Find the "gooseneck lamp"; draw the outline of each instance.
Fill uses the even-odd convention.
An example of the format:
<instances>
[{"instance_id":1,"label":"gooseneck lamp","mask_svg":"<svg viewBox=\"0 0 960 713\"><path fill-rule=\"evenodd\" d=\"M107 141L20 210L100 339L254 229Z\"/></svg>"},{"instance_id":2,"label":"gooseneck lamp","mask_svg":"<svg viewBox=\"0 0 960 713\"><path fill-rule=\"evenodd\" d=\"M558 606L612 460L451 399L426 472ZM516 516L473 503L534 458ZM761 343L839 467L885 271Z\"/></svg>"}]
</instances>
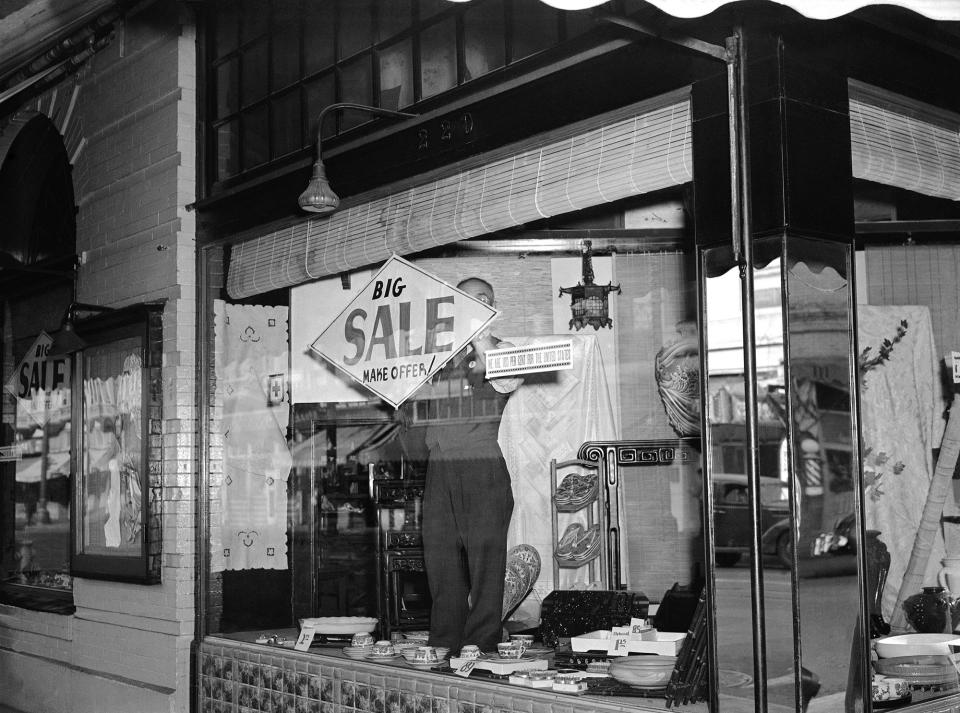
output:
<instances>
[{"instance_id":1,"label":"gooseneck lamp","mask_svg":"<svg viewBox=\"0 0 960 713\"><path fill-rule=\"evenodd\" d=\"M307 187L299 196L298 203L304 211L320 214L327 214L336 210L340 202L339 198L330 186L322 159L322 141L323 123L326 116L334 111L345 110L355 110L364 111L380 116L395 118L407 118L417 116L417 114L408 113L348 102L329 104L320 111L317 122L316 155L312 175Z\"/></svg>"},{"instance_id":2,"label":"gooseneck lamp","mask_svg":"<svg viewBox=\"0 0 960 713\"><path fill-rule=\"evenodd\" d=\"M77 312L90 312L101 313L114 311L113 308L85 303L73 302L66 308L59 330L52 335L53 339L49 349L49 357L63 357L84 349L87 345L86 341L77 334L76 327L79 318Z\"/></svg>"}]
</instances>

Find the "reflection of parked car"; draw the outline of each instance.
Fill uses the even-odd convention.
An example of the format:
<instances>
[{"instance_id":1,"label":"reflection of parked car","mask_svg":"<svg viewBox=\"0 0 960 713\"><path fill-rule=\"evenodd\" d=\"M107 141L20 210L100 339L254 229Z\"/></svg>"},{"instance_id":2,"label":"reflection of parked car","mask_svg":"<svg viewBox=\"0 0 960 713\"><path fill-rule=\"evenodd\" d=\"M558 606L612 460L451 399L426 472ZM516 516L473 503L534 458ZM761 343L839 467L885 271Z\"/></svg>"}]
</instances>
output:
<instances>
[{"instance_id":1,"label":"reflection of parked car","mask_svg":"<svg viewBox=\"0 0 960 713\"><path fill-rule=\"evenodd\" d=\"M717 565L734 566L743 554L749 554L752 535L746 476L741 474L714 474L714 537ZM762 554L775 556L784 567L792 567L792 550L788 491L784 483L776 478L761 477L761 542ZM852 554L856 552L856 515L851 512L837 519L831 532L821 532L800 555L801 559Z\"/></svg>"},{"instance_id":2,"label":"reflection of parked car","mask_svg":"<svg viewBox=\"0 0 960 713\"><path fill-rule=\"evenodd\" d=\"M734 566L743 554L749 554L752 537L751 520L746 474L713 474L714 502L714 543L717 565L722 566ZM784 566L792 567L792 550L789 526L789 504L786 486L779 479L761 476L761 548L763 554L776 556Z\"/></svg>"}]
</instances>

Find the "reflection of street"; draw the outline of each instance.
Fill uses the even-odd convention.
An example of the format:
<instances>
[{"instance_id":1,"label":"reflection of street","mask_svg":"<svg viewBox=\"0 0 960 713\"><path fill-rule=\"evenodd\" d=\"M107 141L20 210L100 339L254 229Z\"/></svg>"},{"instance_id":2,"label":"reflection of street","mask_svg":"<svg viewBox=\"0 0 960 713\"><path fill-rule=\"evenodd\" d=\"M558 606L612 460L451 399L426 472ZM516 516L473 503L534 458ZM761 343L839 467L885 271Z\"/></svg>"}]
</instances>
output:
<instances>
[{"instance_id":1,"label":"reflection of street","mask_svg":"<svg viewBox=\"0 0 960 713\"><path fill-rule=\"evenodd\" d=\"M33 544L33 568L43 570L69 572L69 524L66 520L58 522L44 523L36 522L16 531L16 539L18 544L30 540Z\"/></svg>"},{"instance_id":2,"label":"reflection of street","mask_svg":"<svg viewBox=\"0 0 960 713\"><path fill-rule=\"evenodd\" d=\"M851 640L858 606L857 580L855 574L800 578L804 666L819 677L821 688L809 707L809 712L842 710L850 659ZM721 695L753 700L752 622L749 567L744 563L736 567L717 570L718 648L720 653ZM789 570L766 568L764 582L767 642L768 699L772 710L794 710L793 629L791 606L791 579Z\"/></svg>"}]
</instances>

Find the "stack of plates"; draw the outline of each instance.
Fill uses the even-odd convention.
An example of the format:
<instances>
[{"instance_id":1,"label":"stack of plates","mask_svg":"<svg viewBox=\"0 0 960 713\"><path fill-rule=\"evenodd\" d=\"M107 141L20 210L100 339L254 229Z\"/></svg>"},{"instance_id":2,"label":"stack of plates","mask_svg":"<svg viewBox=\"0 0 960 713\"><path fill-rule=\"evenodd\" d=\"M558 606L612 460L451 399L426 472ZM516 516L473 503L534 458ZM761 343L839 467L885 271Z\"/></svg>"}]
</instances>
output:
<instances>
[{"instance_id":1,"label":"stack of plates","mask_svg":"<svg viewBox=\"0 0 960 713\"><path fill-rule=\"evenodd\" d=\"M363 633L372 632L378 624L378 619L371 617L342 616L340 617L320 617L300 619L301 629L304 625L312 624L317 633L328 635L351 635L355 633Z\"/></svg>"},{"instance_id":2,"label":"stack of plates","mask_svg":"<svg viewBox=\"0 0 960 713\"><path fill-rule=\"evenodd\" d=\"M597 496L598 490L598 479L596 474L585 474L571 473L564 478L558 487L556 493L556 507L559 512L575 512L594 500Z\"/></svg>"},{"instance_id":3,"label":"stack of plates","mask_svg":"<svg viewBox=\"0 0 960 713\"><path fill-rule=\"evenodd\" d=\"M373 651L373 644L365 646L346 646L342 649L345 655L351 658L358 659L368 657Z\"/></svg>"},{"instance_id":4,"label":"stack of plates","mask_svg":"<svg viewBox=\"0 0 960 713\"><path fill-rule=\"evenodd\" d=\"M873 665L877 673L890 677L901 678L913 685L922 686L942 686L948 684L955 685L958 681L958 674L949 656L943 655L920 655L895 657L874 660Z\"/></svg>"},{"instance_id":5,"label":"stack of plates","mask_svg":"<svg viewBox=\"0 0 960 713\"><path fill-rule=\"evenodd\" d=\"M555 557L561 563L583 564L597 557L600 551L601 541L598 523L586 528L580 523L572 523L566 529L556 546Z\"/></svg>"},{"instance_id":6,"label":"stack of plates","mask_svg":"<svg viewBox=\"0 0 960 713\"><path fill-rule=\"evenodd\" d=\"M611 661L608 671L609 675L619 682L640 689L654 689L667 687L676 664L676 656L643 655L641 656L629 656L617 658Z\"/></svg>"},{"instance_id":7,"label":"stack of plates","mask_svg":"<svg viewBox=\"0 0 960 713\"><path fill-rule=\"evenodd\" d=\"M415 668L422 669L429 669L435 667L447 665L447 659L440 659L430 662L416 661L405 657L408 663Z\"/></svg>"}]
</instances>

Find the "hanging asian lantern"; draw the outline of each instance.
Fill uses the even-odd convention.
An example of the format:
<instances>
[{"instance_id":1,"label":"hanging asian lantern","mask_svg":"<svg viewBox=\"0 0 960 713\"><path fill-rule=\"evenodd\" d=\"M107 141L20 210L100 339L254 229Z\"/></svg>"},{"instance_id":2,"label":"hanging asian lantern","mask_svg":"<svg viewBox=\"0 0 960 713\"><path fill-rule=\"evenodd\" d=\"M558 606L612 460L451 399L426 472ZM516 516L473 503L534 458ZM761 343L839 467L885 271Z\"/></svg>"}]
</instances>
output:
<instances>
[{"instance_id":1,"label":"hanging asian lantern","mask_svg":"<svg viewBox=\"0 0 960 713\"><path fill-rule=\"evenodd\" d=\"M572 287L561 287L559 293L560 298L565 294L571 295L571 307L572 317L569 323L569 328L579 330L589 325L598 330L602 327L612 327L613 322L609 315L609 301L608 296L610 292L622 293L620 285L595 285L592 263L592 241L585 239L582 254L582 282Z\"/></svg>"}]
</instances>

